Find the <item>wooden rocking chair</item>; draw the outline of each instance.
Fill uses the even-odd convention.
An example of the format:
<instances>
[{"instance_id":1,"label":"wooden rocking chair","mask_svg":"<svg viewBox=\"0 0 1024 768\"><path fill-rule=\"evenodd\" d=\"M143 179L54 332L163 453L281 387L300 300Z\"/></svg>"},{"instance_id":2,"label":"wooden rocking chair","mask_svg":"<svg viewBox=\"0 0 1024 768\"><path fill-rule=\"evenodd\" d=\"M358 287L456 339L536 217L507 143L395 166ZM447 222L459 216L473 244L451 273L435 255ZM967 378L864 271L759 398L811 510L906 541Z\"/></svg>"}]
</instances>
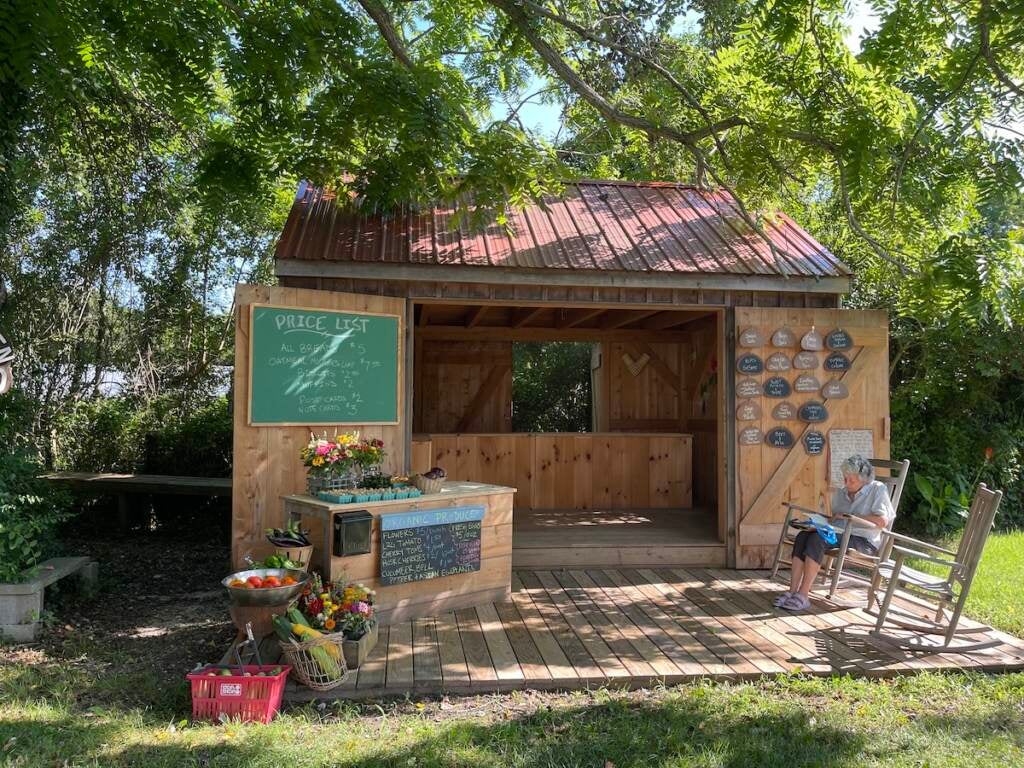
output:
<instances>
[{"instance_id":1,"label":"wooden rocking chair","mask_svg":"<svg viewBox=\"0 0 1024 768\"><path fill-rule=\"evenodd\" d=\"M825 564L821 571L823 577L831 571L831 581L828 597L832 599L837 589L844 566L860 566L873 572L879 557L848 550L850 537L859 523L857 518L843 515L829 519L842 520L845 524L844 530L836 546L826 550L826 556L831 562L831 566ZM898 506L909 471L910 460L895 461L879 459L869 459L869 463L877 470L888 471L888 476L876 475L876 479L886 485L894 510L898 510ZM781 565L791 566L791 560L783 558L784 547L794 544L796 533L804 529L793 520L793 513L822 514L810 509L786 502L787 511L776 550L771 578L774 580ZM867 585L870 577L860 577L848 574L846 575ZM860 523L875 528L871 523Z\"/></svg>"},{"instance_id":2,"label":"wooden rocking chair","mask_svg":"<svg viewBox=\"0 0 1024 768\"><path fill-rule=\"evenodd\" d=\"M887 582L887 588L878 611L878 618L872 634L881 635L886 621L901 628L920 633L945 635L942 647L928 644L919 639L907 641L890 638L886 641L917 650L953 650L957 652L979 649L999 644L999 639L950 647L957 634L984 632L992 628L985 626L958 630L958 623L1002 497L1002 491L993 491L980 483L975 494L958 550L954 552L936 545L889 531L883 533L883 545L868 593L868 611L872 610L875 594L883 580ZM939 599L933 619L914 614L908 610L893 605L893 599L900 585L906 588L905 597L918 604L920 595ZM945 575L935 575L917 570L905 564L907 559L929 562L949 570ZM943 554L953 559L944 559Z\"/></svg>"}]
</instances>

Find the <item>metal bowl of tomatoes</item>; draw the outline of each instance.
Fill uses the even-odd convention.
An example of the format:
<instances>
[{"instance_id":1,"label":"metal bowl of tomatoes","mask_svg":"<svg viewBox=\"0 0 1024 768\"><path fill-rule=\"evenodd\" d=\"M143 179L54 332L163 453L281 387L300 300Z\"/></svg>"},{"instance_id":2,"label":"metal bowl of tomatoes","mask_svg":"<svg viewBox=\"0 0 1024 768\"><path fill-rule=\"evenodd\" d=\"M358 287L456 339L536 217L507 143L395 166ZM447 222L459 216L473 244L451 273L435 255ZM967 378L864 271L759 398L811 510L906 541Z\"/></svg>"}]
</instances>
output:
<instances>
[{"instance_id":1,"label":"metal bowl of tomatoes","mask_svg":"<svg viewBox=\"0 0 1024 768\"><path fill-rule=\"evenodd\" d=\"M232 604L239 606L272 606L287 605L303 590L309 579L309 575L306 571L295 569L271 568L255 568L234 573L222 580L222 584L227 588Z\"/></svg>"}]
</instances>

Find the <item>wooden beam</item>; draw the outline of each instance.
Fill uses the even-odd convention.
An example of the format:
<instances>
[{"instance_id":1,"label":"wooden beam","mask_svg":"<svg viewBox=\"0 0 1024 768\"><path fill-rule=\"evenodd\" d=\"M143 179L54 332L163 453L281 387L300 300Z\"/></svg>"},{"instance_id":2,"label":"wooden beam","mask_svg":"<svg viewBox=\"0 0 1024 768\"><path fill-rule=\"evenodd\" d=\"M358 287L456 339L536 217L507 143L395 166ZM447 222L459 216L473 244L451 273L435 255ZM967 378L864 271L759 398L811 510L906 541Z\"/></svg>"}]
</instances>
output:
<instances>
[{"instance_id":1,"label":"wooden beam","mask_svg":"<svg viewBox=\"0 0 1024 768\"><path fill-rule=\"evenodd\" d=\"M597 307L571 311L564 311L564 316L556 322L555 328L571 328L579 325L591 319L599 316L603 314L607 311L608 307Z\"/></svg>"},{"instance_id":2,"label":"wooden beam","mask_svg":"<svg viewBox=\"0 0 1024 768\"><path fill-rule=\"evenodd\" d=\"M467 431L480 411L501 384L507 372L511 370L510 365L495 365L467 408L456 427L456 433L462 433Z\"/></svg>"},{"instance_id":3,"label":"wooden beam","mask_svg":"<svg viewBox=\"0 0 1024 768\"><path fill-rule=\"evenodd\" d=\"M713 317L713 315L703 312L697 312L674 310L664 310L657 315L651 318L642 323L639 327L651 330L663 330L687 324L706 317Z\"/></svg>"},{"instance_id":4,"label":"wooden beam","mask_svg":"<svg viewBox=\"0 0 1024 768\"><path fill-rule=\"evenodd\" d=\"M612 315L602 320L599 327L603 330L614 330L646 318L661 312L661 308L652 310L627 310L617 315Z\"/></svg>"},{"instance_id":5,"label":"wooden beam","mask_svg":"<svg viewBox=\"0 0 1024 768\"><path fill-rule=\"evenodd\" d=\"M817 277L769 275L740 275L722 274L534 268L530 269L391 262L326 261L322 259L276 259L275 265L276 276L366 279L371 280L484 284L507 285L511 283L525 285L630 288L668 288L704 290L762 291L808 293L841 294L850 292L851 277Z\"/></svg>"},{"instance_id":6,"label":"wooden beam","mask_svg":"<svg viewBox=\"0 0 1024 768\"><path fill-rule=\"evenodd\" d=\"M470 328L475 327L481 320L488 308L488 305L482 305L471 309L467 316L465 323L464 322L465 327Z\"/></svg>"},{"instance_id":7,"label":"wooden beam","mask_svg":"<svg viewBox=\"0 0 1024 768\"><path fill-rule=\"evenodd\" d=\"M517 310L513 313L511 328L522 328L542 313L549 310L549 307L528 307Z\"/></svg>"},{"instance_id":8,"label":"wooden beam","mask_svg":"<svg viewBox=\"0 0 1024 768\"><path fill-rule=\"evenodd\" d=\"M666 331L654 331L622 329L606 330L590 328L568 328L564 329L539 327L514 328L493 326L480 326L473 328L467 328L460 326L448 326L432 325L417 330L417 336L422 339L460 341L581 341L585 342L646 340L652 342L685 342L690 340L691 336L690 332Z\"/></svg>"}]
</instances>

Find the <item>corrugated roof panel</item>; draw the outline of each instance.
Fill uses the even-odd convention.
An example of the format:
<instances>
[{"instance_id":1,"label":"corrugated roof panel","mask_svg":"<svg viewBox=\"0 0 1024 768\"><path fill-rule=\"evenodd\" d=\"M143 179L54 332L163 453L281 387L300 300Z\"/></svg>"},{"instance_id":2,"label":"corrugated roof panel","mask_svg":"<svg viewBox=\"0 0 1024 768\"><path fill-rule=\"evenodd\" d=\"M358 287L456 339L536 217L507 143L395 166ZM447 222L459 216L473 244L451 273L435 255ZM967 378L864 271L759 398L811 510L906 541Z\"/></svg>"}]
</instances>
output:
<instances>
[{"instance_id":1,"label":"corrugated roof panel","mask_svg":"<svg viewBox=\"0 0 1024 768\"><path fill-rule=\"evenodd\" d=\"M282 259L445 264L503 268L764 275L850 276L849 268L783 213L764 224L764 236L748 227L729 193L664 182L581 181L566 183L564 194L527 207L524 211L509 209L510 234L493 219L480 229L454 223L452 206L440 204L419 208L405 207L393 214L357 213L351 205L338 206L334 193L302 183L278 243L275 257ZM470 200L459 200L460 206L472 206Z\"/></svg>"}]
</instances>

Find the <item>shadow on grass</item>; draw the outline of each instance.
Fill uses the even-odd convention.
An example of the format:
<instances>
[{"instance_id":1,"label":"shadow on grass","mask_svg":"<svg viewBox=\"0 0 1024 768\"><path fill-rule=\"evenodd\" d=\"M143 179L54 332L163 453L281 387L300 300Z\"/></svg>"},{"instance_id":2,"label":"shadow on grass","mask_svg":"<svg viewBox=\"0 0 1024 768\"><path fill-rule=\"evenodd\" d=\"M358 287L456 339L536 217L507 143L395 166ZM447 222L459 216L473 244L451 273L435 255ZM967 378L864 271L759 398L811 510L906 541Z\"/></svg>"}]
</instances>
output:
<instances>
[{"instance_id":1,"label":"shadow on grass","mask_svg":"<svg viewBox=\"0 0 1024 768\"><path fill-rule=\"evenodd\" d=\"M166 744L139 743L127 724L113 731L110 726L89 726L78 720L0 720L0 740L14 736L45 764L47 759L94 760L109 766L244 766L252 768L297 764L369 768L373 766L471 766L475 768L518 766L605 766L609 761L617 768L644 768L663 764L747 768L775 766L818 768L850 764L866 748L864 735L817 724L807 712L792 705L774 706L773 711L741 715L720 706L722 702L695 694L660 702L642 703L615 700L562 710L543 709L520 718L499 723L479 724L464 720L433 725L427 720L419 721L415 731L426 730L428 735L410 740L399 735L413 732L408 728L397 729L394 741L372 733L366 725L347 721L328 724L302 738L290 718L267 727L237 728L236 740L229 743L187 743L191 739L206 741L203 729L189 729ZM339 748L347 737L349 748Z\"/></svg>"}]
</instances>

